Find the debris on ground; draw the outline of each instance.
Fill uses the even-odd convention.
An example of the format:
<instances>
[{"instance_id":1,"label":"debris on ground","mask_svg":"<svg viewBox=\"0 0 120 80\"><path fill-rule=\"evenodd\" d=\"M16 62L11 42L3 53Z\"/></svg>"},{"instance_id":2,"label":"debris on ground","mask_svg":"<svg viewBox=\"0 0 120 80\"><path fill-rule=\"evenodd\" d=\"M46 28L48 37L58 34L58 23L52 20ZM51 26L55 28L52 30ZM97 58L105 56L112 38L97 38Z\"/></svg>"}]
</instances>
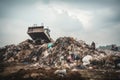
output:
<instances>
[{"instance_id":1,"label":"debris on ground","mask_svg":"<svg viewBox=\"0 0 120 80\"><path fill-rule=\"evenodd\" d=\"M95 47L95 43L91 43L93 44L91 45L86 44L83 40L78 41L71 37L60 37L55 41L53 42L36 45L34 42L34 41L28 39L22 42L17 45L11 44L13 45L8 45L4 47L0 48L0 63L4 65L3 66L15 64L22 64L27 66L21 68L25 69L29 69L31 71L33 69L37 69L39 70L41 68L47 70L43 70L41 71L52 70L53 75L49 76L52 77L56 75L58 76L56 77L62 77L62 78L66 77L67 80L68 75L75 75L79 74L80 75L79 73L73 73L74 72L79 72L79 70L84 70L109 69L120 69L120 52L118 51L110 51L112 50L105 51L105 50L103 51L96 48ZM34 70L33 73L30 72L32 74L26 74L25 72L24 76L23 76L23 72L22 75L21 72L27 71L26 70L22 70L22 71L18 71L17 75L19 73L20 73L24 78L32 77L33 79L45 75L50 75L45 72L46 73L42 74L44 72L38 73L34 73ZM2 67L0 71L4 71L5 69L2 70ZM71 74L68 72L71 71L73 72L71 73ZM45 79L48 79L47 76L46 77ZM96 80L98 79L94 79L92 80ZM55 69L53 70L51 69ZM13 75L15 75L14 73ZM53 80L52 78L51 80ZM87 78L86 80L88 80ZM120 77L119 78L120 80Z\"/></svg>"}]
</instances>

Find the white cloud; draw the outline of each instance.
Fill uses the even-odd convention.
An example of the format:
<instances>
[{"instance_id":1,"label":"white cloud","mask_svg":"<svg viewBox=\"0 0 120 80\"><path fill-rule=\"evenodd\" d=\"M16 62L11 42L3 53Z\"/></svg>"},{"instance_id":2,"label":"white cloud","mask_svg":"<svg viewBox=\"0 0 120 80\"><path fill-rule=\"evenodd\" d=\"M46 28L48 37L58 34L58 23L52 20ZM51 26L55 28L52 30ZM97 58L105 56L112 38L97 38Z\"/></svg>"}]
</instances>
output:
<instances>
[{"instance_id":1,"label":"white cloud","mask_svg":"<svg viewBox=\"0 0 120 80\"><path fill-rule=\"evenodd\" d=\"M66 12L70 17L74 19L78 19L80 23L82 23L84 29L87 30L91 29L92 27L92 23L93 25L92 20L93 17L92 12L88 11L75 8L74 8L71 6L62 6L56 5L54 6L53 4L53 9L54 9L60 14L65 13Z\"/></svg>"}]
</instances>

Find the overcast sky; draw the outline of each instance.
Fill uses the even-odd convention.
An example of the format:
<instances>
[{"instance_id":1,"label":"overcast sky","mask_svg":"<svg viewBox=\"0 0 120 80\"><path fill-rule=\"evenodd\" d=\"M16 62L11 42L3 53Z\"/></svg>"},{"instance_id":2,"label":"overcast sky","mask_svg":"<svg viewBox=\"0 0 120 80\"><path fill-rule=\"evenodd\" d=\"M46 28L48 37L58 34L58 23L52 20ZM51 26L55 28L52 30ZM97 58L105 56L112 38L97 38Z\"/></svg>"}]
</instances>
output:
<instances>
[{"instance_id":1,"label":"overcast sky","mask_svg":"<svg viewBox=\"0 0 120 80\"><path fill-rule=\"evenodd\" d=\"M51 36L54 40L60 37L66 36L70 36L75 38L78 40L83 40L87 43L89 44L93 41L94 41L98 44L96 45L102 45L115 44L120 45L120 0L0 0L0 47L9 44L17 44L29 38L31 38L27 35L26 31L27 33L28 26L33 26L33 24L41 25L41 23L44 23L44 26L48 26L50 28L51 32Z\"/></svg>"}]
</instances>

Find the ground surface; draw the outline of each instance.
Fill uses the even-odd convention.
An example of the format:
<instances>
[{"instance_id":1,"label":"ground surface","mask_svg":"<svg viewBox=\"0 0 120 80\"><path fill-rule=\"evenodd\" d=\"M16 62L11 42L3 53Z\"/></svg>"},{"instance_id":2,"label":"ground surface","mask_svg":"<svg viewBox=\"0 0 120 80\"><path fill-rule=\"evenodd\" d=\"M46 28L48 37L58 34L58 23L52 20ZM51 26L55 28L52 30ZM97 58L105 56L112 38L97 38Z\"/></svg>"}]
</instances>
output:
<instances>
[{"instance_id":1,"label":"ground surface","mask_svg":"<svg viewBox=\"0 0 120 80\"><path fill-rule=\"evenodd\" d=\"M7 64L5 65L1 64L0 71L0 80L120 80L120 70L108 69L110 70L105 69L107 70L99 69L93 69L89 70L85 69L71 70L67 70L67 71L66 75L62 76L55 74L53 73L58 69L54 68L48 68L50 67L45 68L41 68L38 66L32 66L28 64L27 65L25 64Z\"/></svg>"}]
</instances>

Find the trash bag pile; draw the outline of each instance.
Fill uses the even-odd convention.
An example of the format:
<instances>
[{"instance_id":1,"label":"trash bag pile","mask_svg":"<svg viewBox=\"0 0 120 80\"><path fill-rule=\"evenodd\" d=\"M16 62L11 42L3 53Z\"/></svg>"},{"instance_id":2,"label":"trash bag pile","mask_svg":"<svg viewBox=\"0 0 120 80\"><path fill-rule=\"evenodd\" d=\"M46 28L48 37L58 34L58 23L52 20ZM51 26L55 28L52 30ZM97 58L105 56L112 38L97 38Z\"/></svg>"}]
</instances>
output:
<instances>
[{"instance_id":1,"label":"trash bag pile","mask_svg":"<svg viewBox=\"0 0 120 80\"><path fill-rule=\"evenodd\" d=\"M78 41L71 37L60 37L55 42L40 44L42 45L36 45L34 42L34 41L28 39L22 42L17 45L11 44L13 45L8 45L4 47L0 48L0 63L12 63L10 62L19 63L39 63L37 64L41 67L51 67L62 68L75 69L73 68L80 69L89 69L110 68L120 68L120 52L107 51L103 51L99 50L92 46L85 43L84 41L80 40Z\"/></svg>"}]
</instances>

